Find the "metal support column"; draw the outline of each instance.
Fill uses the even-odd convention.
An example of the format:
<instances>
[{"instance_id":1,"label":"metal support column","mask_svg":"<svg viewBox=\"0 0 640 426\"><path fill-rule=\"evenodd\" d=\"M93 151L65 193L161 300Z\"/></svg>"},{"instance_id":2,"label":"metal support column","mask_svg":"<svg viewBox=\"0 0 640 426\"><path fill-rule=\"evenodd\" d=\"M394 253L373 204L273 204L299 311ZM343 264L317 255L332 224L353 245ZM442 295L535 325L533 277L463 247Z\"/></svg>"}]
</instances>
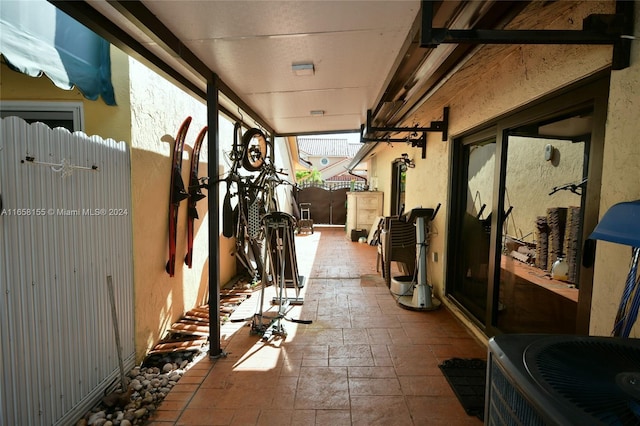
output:
<instances>
[{"instance_id":1,"label":"metal support column","mask_svg":"<svg viewBox=\"0 0 640 426\"><path fill-rule=\"evenodd\" d=\"M209 339L210 348L209 358L218 358L225 355L220 347L220 318L219 314L220 306L220 280L219 213L220 209L219 202L219 186L217 182L219 158L218 152L219 144L219 97L218 76L213 72L207 82L207 100L208 144L208 172L210 184L208 190L208 225L209 233L208 237L209 245Z\"/></svg>"}]
</instances>

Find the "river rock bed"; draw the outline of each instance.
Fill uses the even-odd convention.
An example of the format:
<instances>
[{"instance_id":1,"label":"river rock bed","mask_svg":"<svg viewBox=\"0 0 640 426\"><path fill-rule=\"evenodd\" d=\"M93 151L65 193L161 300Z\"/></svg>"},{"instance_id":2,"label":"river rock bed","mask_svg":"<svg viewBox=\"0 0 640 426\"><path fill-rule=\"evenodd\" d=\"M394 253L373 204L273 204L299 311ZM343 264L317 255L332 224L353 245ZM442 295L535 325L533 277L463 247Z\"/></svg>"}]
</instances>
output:
<instances>
[{"instance_id":1,"label":"river rock bed","mask_svg":"<svg viewBox=\"0 0 640 426\"><path fill-rule=\"evenodd\" d=\"M142 364L131 369L126 376L128 390L123 393L119 384L114 391L104 396L99 404L89 411L80 419L76 422L76 426L121 426L144 425L158 406L192 364L207 353L207 349L203 348L197 352L183 352L148 356Z\"/></svg>"}]
</instances>

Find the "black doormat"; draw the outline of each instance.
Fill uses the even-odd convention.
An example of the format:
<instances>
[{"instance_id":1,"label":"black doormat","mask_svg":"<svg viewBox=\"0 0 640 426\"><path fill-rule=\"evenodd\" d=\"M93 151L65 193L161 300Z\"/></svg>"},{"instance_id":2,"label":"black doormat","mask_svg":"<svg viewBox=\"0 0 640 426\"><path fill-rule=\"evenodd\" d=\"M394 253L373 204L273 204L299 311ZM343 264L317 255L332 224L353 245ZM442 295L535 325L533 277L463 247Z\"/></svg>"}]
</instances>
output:
<instances>
[{"instance_id":1,"label":"black doormat","mask_svg":"<svg viewBox=\"0 0 640 426\"><path fill-rule=\"evenodd\" d=\"M486 361L479 359L469 359L453 358L443 362L439 367L468 415L475 416L483 421L484 411L485 382L486 374Z\"/></svg>"}]
</instances>

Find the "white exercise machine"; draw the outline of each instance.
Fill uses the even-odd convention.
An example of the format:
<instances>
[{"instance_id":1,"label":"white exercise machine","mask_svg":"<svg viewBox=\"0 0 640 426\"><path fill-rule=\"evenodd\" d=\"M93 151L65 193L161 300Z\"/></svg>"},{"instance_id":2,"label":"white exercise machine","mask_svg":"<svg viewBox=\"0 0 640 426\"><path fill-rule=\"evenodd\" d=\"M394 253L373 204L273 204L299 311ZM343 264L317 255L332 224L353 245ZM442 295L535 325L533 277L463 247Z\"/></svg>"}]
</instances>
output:
<instances>
[{"instance_id":1,"label":"white exercise machine","mask_svg":"<svg viewBox=\"0 0 640 426\"><path fill-rule=\"evenodd\" d=\"M429 244L429 224L435 217L440 207L440 203L435 209L427 208L415 208L405 214L400 218L409 223L415 223L416 229L416 245L418 276L417 284L413 287L413 291L411 295L400 295L397 300L400 306L405 309L421 311L428 311L437 309L441 306L441 302L433 296L431 287L427 282L427 255Z\"/></svg>"}]
</instances>

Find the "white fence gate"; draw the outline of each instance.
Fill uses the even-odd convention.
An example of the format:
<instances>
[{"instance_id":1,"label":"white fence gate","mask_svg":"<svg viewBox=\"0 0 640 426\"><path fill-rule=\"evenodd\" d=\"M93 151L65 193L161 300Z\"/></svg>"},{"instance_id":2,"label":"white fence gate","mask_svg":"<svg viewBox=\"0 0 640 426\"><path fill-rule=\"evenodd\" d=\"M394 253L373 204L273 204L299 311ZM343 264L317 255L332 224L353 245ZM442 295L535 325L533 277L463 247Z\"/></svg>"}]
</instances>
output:
<instances>
[{"instance_id":1,"label":"white fence gate","mask_svg":"<svg viewBox=\"0 0 640 426\"><path fill-rule=\"evenodd\" d=\"M0 367L0 425L61 425L74 423L119 376L118 359L107 278L112 276L122 352L127 370L132 367L135 358L131 220L130 159L128 145L60 128L52 130L41 123L30 125L15 116L0 120Z\"/></svg>"}]
</instances>

